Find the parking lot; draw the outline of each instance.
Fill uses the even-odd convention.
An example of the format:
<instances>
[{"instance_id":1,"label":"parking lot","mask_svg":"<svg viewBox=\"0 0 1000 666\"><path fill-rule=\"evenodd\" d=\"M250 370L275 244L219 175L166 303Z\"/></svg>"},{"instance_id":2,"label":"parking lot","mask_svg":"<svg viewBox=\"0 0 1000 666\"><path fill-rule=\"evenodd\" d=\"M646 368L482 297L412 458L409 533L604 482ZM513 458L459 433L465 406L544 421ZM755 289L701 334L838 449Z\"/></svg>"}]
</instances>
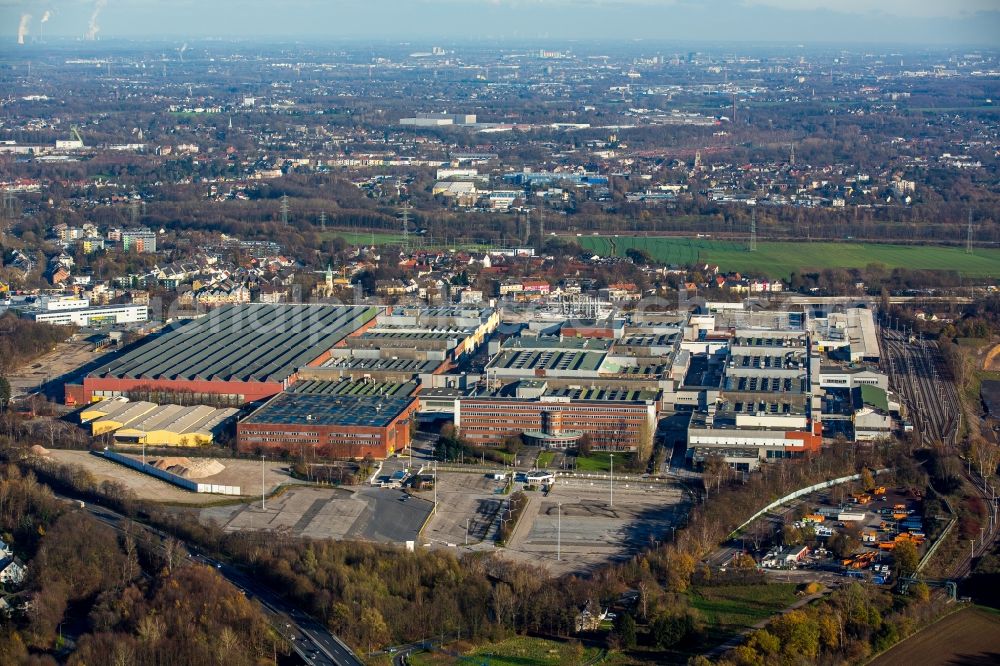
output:
<instances>
[{"instance_id":1,"label":"parking lot","mask_svg":"<svg viewBox=\"0 0 1000 666\"><path fill-rule=\"evenodd\" d=\"M26 366L19 369L8 378L12 389L12 397L16 398L37 392L50 382L71 373L86 364L100 357L102 353L95 353L90 343L69 341L57 344L53 351L38 358ZM50 395L54 399L61 400L62 395Z\"/></svg>"},{"instance_id":2,"label":"parking lot","mask_svg":"<svg viewBox=\"0 0 1000 666\"><path fill-rule=\"evenodd\" d=\"M358 488L321 488L309 486L298 486L287 489L279 496L268 500L263 509L259 501L243 505L205 508L199 512L199 519L205 522L213 520L227 531L249 530L285 531L294 535L320 539L352 539L374 541L404 545L406 541L416 541L420 530L432 508L431 503L423 499L409 496L398 490L362 487Z\"/></svg>"},{"instance_id":3,"label":"parking lot","mask_svg":"<svg viewBox=\"0 0 1000 666\"><path fill-rule=\"evenodd\" d=\"M600 478L569 478L561 477L547 495L539 490L525 492L529 501L508 544L495 550L506 557L543 566L555 573L584 572L609 560L626 557L671 535L672 528L682 521L687 509L686 495L678 484L616 482L612 507L610 481ZM438 513L430 521L421 541L434 547L465 549L466 530L468 525L468 550L493 549L499 518L495 512L506 507L509 497L501 492L506 482L489 478L482 474L441 472L438 491Z\"/></svg>"}]
</instances>

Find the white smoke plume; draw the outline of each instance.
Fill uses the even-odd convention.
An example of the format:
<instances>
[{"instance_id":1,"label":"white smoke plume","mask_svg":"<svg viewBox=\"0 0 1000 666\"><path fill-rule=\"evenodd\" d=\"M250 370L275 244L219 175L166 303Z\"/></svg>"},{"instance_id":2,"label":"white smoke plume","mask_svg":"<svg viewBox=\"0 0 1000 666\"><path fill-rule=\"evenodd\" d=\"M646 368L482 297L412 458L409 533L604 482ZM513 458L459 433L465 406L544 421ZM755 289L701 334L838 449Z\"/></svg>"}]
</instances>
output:
<instances>
[{"instance_id":1,"label":"white smoke plume","mask_svg":"<svg viewBox=\"0 0 1000 666\"><path fill-rule=\"evenodd\" d=\"M107 0L96 0L93 11L91 15L86 36L86 40L95 40L98 32L100 31L100 27L97 21L101 12L107 6Z\"/></svg>"},{"instance_id":2,"label":"white smoke plume","mask_svg":"<svg viewBox=\"0 0 1000 666\"><path fill-rule=\"evenodd\" d=\"M25 42L25 38L29 32L29 23L32 17L30 14L22 14L20 20L18 31L18 44L22 46Z\"/></svg>"},{"instance_id":3,"label":"white smoke plume","mask_svg":"<svg viewBox=\"0 0 1000 666\"><path fill-rule=\"evenodd\" d=\"M180 61L183 62L184 61L184 57L183 57L185 52L188 48L188 44L184 43L178 50L179 56Z\"/></svg>"},{"instance_id":4,"label":"white smoke plume","mask_svg":"<svg viewBox=\"0 0 1000 666\"><path fill-rule=\"evenodd\" d=\"M43 24L49 21L51 17L52 12L50 10L46 10L40 20L40 23Z\"/></svg>"}]
</instances>

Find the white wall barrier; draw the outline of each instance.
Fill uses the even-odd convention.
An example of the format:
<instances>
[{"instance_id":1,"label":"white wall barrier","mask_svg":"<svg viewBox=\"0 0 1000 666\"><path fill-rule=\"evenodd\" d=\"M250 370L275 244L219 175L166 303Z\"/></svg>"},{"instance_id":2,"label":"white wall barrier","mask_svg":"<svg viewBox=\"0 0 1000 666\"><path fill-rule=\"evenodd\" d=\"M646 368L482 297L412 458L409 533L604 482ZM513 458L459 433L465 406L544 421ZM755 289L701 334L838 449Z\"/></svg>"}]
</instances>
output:
<instances>
[{"instance_id":1,"label":"white wall barrier","mask_svg":"<svg viewBox=\"0 0 1000 666\"><path fill-rule=\"evenodd\" d=\"M159 469L149 464L128 456L105 450L92 452L97 455L160 479L189 491L199 493L205 493L241 496L241 488L237 486L231 486L199 483L164 470Z\"/></svg>"}]
</instances>

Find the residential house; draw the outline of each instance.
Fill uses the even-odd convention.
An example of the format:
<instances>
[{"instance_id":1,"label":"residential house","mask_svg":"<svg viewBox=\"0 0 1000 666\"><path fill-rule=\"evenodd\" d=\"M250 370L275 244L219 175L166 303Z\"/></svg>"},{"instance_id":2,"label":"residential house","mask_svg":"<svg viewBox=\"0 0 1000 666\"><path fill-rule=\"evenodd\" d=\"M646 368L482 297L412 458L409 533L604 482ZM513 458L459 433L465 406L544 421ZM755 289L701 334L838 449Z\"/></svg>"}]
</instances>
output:
<instances>
[{"instance_id":1,"label":"residential house","mask_svg":"<svg viewBox=\"0 0 1000 666\"><path fill-rule=\"evenodd\" d=\"M0 583L13 586L18 586L22 584L24 580L26 572L26 568L20 560L13 556L9 555L0 561Z\"/></svg>"}]
</instances>

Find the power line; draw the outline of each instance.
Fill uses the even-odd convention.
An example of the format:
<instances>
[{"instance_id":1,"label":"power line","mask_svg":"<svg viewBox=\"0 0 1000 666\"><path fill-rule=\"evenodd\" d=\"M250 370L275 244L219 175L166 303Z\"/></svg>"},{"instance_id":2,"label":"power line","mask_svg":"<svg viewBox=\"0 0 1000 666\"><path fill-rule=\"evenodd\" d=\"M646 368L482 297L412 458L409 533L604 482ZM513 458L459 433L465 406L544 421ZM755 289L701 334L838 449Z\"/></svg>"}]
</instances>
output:
<instances>
[{"instance_id":1,"label":"power line","mask_svg":"<svg viewBox=\"0 0 1000 666\"><path fill-rule=\"evenodd\" d=\"M282 223L287 226L289 222L289 212L288 199L287 194L283 194L281 198L281 211Z\"/></svg>"},{"instance_id":2,"label":"power line","mask_svg":"<svg viewBox=\"0 0 1000 666\"><path fill-rule=\"evenodd\" d=\"M748 249L748 251L753 252L757 250L757 233L755 213L755 207L751 211L751 216L750 239Z\"/></svg>"}]
</instances>

